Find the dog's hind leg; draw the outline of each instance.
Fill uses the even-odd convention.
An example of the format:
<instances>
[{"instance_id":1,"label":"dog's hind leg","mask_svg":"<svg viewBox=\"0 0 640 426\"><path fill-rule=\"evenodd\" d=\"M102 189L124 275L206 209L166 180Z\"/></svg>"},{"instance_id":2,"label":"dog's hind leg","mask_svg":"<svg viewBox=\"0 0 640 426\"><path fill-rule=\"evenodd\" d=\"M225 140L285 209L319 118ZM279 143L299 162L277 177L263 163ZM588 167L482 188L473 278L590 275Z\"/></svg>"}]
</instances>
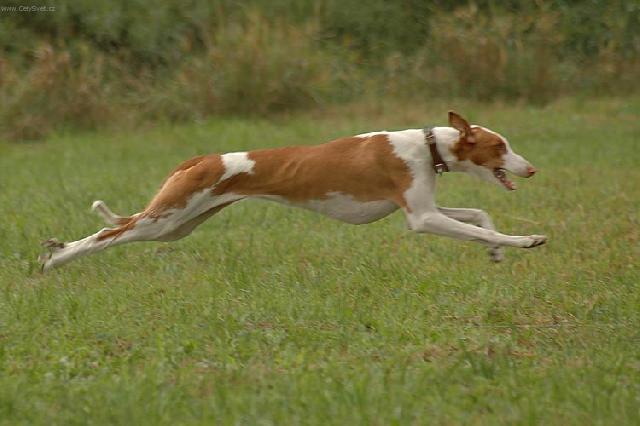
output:
<instances>
[{"instance_id":1,"label":"dog's hind leg","mask_svg":"<svg viewBox=\"0 0 640 426\"><path fill-rule=\"evenodd\" d=\"M50 239L41 243L49 251L38 258L42 271L45 272L53 268L69 262L79 257L103 250L109 247L129 242L138 241L147 241L156 239L162 232L162 224L153 219L147 218L133 218L128 222L118 227L114 228L105 228L92 235L76 241L63 243L55 239Z\"/></svg>"},{"instance_id":2,"label":"dog's hind leg","mask_svg":"<svg viewBox=\"0 0 640 426\"><path fill-rule=\"evenodd\" d=\"M53 238L42 243L47 248L47 252L38 258L43 272L62 265L80 257L100 251L113 246L136 241L174 241L189 235L195 228L220 210L234 201L230 201L210 208L200 213L198 209L186 215L184 210L172 210L160 216L148 216L145 212L135 214L126 222L115 228L105 228L94 234L76 241L64 243Z\"/></svg>"},{"instance_id":3,"label":"dog's hind leg","mask_svg":"<svg viewBox=\"0 0 640 426\"><path fill-rule=\"evenodd\" d=\"M438 207L438 210L443 214L448 217L465 223L469 223L482 228L494 231L496 230L495 226L488 213L480 209L464 208L454 208ZM504 258L504 249L498 245L494 245L488 247L488 252L491 260L495 262L501 262Z\"/></svg>"},{"instance_id":4,"label":"dog's hind leg","mask_svg":"<svg viewBox=\"0 0 640 426\"><path fill-rule=\"evenodd\" d=\"M107 228L80 240L67 243L62 243L52 239L44 242L48 252L39 258L43 272L82 256L96 252L112 246L135 241L172 241L188 235L201 223L225 206L245 196L225 192L225 187L217 187L219 181L227 179L237 172L238 167L231 168L234 173L227 175L226 165L218 154L193 158L182 163L166 178L158 192L143 211L128 217L116 215L101 201L94 202L93 207L109 224L117 225L113 228ZM252 166L251 162L240 162L239 173L246 173L246 165Z\"/></svg>"},{"instance_id":5,"label":"dog's hind leg","mask_svg":"<svg viewBox=\"0 0 640 426\"><path fill-rule=\"evenodd\" d=\"M233 203L229 202L212 208L189 220L176 228L176 229L157 238L158 241L175 241L190 235L193 230L198 226L225 207Z\"/></svg>"}]
</instances>

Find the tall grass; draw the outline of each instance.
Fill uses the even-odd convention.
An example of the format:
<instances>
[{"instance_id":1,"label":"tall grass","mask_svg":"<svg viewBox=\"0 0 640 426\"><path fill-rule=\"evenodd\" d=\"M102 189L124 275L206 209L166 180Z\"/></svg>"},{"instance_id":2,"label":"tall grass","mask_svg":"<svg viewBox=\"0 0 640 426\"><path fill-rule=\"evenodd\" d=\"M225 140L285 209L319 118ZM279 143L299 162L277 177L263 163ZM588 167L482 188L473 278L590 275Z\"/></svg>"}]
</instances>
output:
<instances>
[{"instance_id":1,"label":"tall grass","mask_svg":"<svg viewBox=\"0 0 640 426\"><path fill-rule=\"evenodd\" d=\"M267 21L259 12L253 11L248 13L244 20L221 25L213 31L203 34L203 39L207 47L204 53L190 58L180 65L169 81L160 81L158 85L147 90L140 107L154 117L171 117L175 114L185 117L225 113L242 114L263 114L289 109L304 108L325 98L340 83L339 62L325 51L314 47L313 39L318 29L311 23L303 25L292 25L280 20Z\"/></svg>"},{"instance_id":2,"label":"tall grass","mask_svg":"<svg viewBox=\"0 0 640 426\"><path fill-rule=\"evenodd\" d=\"M352 0L305 3L282 0L267 3L255 0L238 5L230 1L186 4L171 0L150 7L143 2L59 2L53 14L3 13L0 37L0 137L16 140L42 138L60 126L91 128L105 124L159 120L184 120L222 114L261 115L357 99L379 99L381 95L410 99L427 97L520 100L542 104L567 94L618 94L636 90L640 66L640 6L627 2L586 2L540 1L530 4L486 1L458 3L443 1L398 4L375 0L366 4Z\"/></svg>"},{"instance_id":3,"label":"tall grass","mask_svg":"<svg viewBox=\"0 0 640 426\"><path fill-rule=\"evenodd\" d=\"M61 123L71 123L79 127L94 127L107 117L112 105L109 98L113 88L105 77L105 56L93 52L85 57L73 57L69 51L54 49L50 44L43 44L34 50L32 64L25 73L9 64L3 64L0 114L0 127L4 136L14 139L32 139L44 136Z\"/></svg>"}]
</instances>

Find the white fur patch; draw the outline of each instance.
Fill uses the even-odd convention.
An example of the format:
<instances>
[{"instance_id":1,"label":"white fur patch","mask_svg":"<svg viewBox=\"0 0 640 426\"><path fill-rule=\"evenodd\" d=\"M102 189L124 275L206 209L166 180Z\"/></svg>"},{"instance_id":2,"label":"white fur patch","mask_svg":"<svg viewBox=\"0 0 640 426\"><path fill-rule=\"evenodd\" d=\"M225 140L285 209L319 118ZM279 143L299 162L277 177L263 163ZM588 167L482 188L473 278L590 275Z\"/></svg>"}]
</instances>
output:
<instances>
[{"instance_id":1,"label":"white fur patch","mask_svg":"<svg viewBox=\"0 0 640 426\"><path fill-rule=\"evenodd\" d=\"M392 202L385 200L363 202L355 199L351 195L338 192L329 192L326 199L316 200L311 200L305 203L300 204L300 207L317 212L335 219L352 224L363 224L372 222L382 218L397 210L398 206Z\"/></svg>"},{"instance_id":2,"label":"white fur patch","mask_svg":"<svg viewBox=\"0 0 640 426\"><path fill-rule=\"evenodd\" d=\"M388 133L388 139L392 146L394 153L400 158L409 162L414 162L418 161L425 162L430 159L429 151L426 145L424 133L423 129L410 129L407 130Z\"/></svg>"},{"instance_id":3,"label":"white fur patch","mask_svg":"<svg viewBox=\"0 0 640 426\"><path fill-rule=\"evenodd\" d=\"M316 212L340 221L352 224L361 224L370 223L385 217L398 209L398 207L395 203L385 200L363 202L355 199L351 195L338 192L331 192L326 194L326 198L320 199L310 200L302 202L292 202L283 197L270 195L251 197L255 198L273 201L289 206L297 207Z\"/></svg>"},{"instance_id":4,"label":"white fur patch","mask_svg":"<svg viewBox=\"0 0 640 426\"><path fill-rule=\"evenodd\" d=\"M233 193L226 193L219 195L211 195L211 188L207 188L191 195L185 207L177 209L171 209L165 212L166 218L161 222L167 231L174 228L190 218L196 217L215 207L245 198L247 197Z\"/></svg>"},{"instance_id":5,"label":"white fur patch","mask_svg":"<svg viewBox=\"0 0 640 426\"><path fill-rule=\"evenodd\" d=\"M356 135L355 137L358 137L365 138L381 134L385 134L389 133L385 130L381 131L379 131L364 133Z\"/></svg>"},{"instance_id":6,"label":"white fur patch","mask_svg":"<svg viewBox=\"0 0 640 426\"><path fill-rule=\"evenodd\" d=\"M240 173L252 173L255 161L250 159L247 152L237 152L235 153L228 153L221 156L222 161L225 168L225 172L220 179L220 182Z\"/></svg>"},{"instance_id":7,"label":"white fur patch","mask_svg":"<svg viewBox=\"0 0 640 426\"><path fill-rule=\"evenodd\" d=\"M436 209L435 202L433 196L435 183L434 178L434 174L431 169L431 159L430 154L425 142L423 129L411 129L409 130L389 133L388 138L393 148L394 154L405 162L410 171L413 178L411 185L403 195L410 210L415 211L427 211Z\"/></svg>"}]
</instances>

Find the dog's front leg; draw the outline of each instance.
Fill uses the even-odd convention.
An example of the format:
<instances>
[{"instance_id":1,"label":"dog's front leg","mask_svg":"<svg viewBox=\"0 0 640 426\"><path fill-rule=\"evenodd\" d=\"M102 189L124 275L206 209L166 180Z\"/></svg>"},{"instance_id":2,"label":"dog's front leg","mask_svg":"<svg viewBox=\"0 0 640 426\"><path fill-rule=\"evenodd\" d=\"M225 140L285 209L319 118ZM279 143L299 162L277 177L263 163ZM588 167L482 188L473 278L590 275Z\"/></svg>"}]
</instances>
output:
<instances>
[{"instance_id":1,"label":"dog's front leg","mask_svg":"<svg viewBox=\"0 0 640 426\"><path fill-rule=\"evenodd\" d=\"M495 231L495 226L488 213L480 209L462 208L454 208L438 207L438 211L450 218L458 221L471 224L489 230ZM504 249L499 245L492 245L487 249L491 260L495 262L501 262L504 258Z\"/></svg>"},{"instance_id":2,"label":"dog's front leg","mask_svg":"<svg viewBox=\"0 0 640 426\"><path fill-rule=\"evenodd\" d=\"M546 242L547 237L541 235L519 236L509 236L495 231L464 223L446 216L437 210L423 212L407 212L407 218L410 229L416 232L430 233L468 241L476 241L491 246L507 246L523 248L529 248L541 245Z\"/></svg>"}]
</instances>

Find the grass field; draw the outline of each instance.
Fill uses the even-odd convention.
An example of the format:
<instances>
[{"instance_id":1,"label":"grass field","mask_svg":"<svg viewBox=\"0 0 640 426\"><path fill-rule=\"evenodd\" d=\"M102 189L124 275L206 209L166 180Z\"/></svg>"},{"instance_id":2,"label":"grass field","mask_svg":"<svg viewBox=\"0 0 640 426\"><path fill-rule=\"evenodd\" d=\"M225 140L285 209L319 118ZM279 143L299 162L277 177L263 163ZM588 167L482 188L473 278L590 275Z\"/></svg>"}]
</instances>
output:
<instances>
[{"instance_id":1,"label":"grass field","mask_svg":"<svg viewBox=\"0 0 640 426\"><path fill-rule=\"evenodd\" d=\"M491 265L482 246L407 232L400 212L369 226L345 225L310 213L265 202L243 202L223 211L186 239L175 243L141 243L117 247L41 276L35 264L40 241L50 237L73 241L104 226L89 210L92 200L103 199L118 213L132 213L142 208L167 172L181 160L197 154L317 142L374 129L418 127L428 123L445 124L447 105L399 105L350 107L327 112L265 120L236 119L94 134L60 134L40 144L0 143L0 424L381 424L638 424L640 420L640 122L640 98L601 101L565 100L544 108L459 103L458 110L475 122L505 133L513 147L541 170L532 180L518 180L519 190L511 193L465 176L447 175L439 180L440 205L487 209L502 232L516 234L548 234L549 244L532 250L508 249L505 263Z\"/></svg>"}]
</instances>

